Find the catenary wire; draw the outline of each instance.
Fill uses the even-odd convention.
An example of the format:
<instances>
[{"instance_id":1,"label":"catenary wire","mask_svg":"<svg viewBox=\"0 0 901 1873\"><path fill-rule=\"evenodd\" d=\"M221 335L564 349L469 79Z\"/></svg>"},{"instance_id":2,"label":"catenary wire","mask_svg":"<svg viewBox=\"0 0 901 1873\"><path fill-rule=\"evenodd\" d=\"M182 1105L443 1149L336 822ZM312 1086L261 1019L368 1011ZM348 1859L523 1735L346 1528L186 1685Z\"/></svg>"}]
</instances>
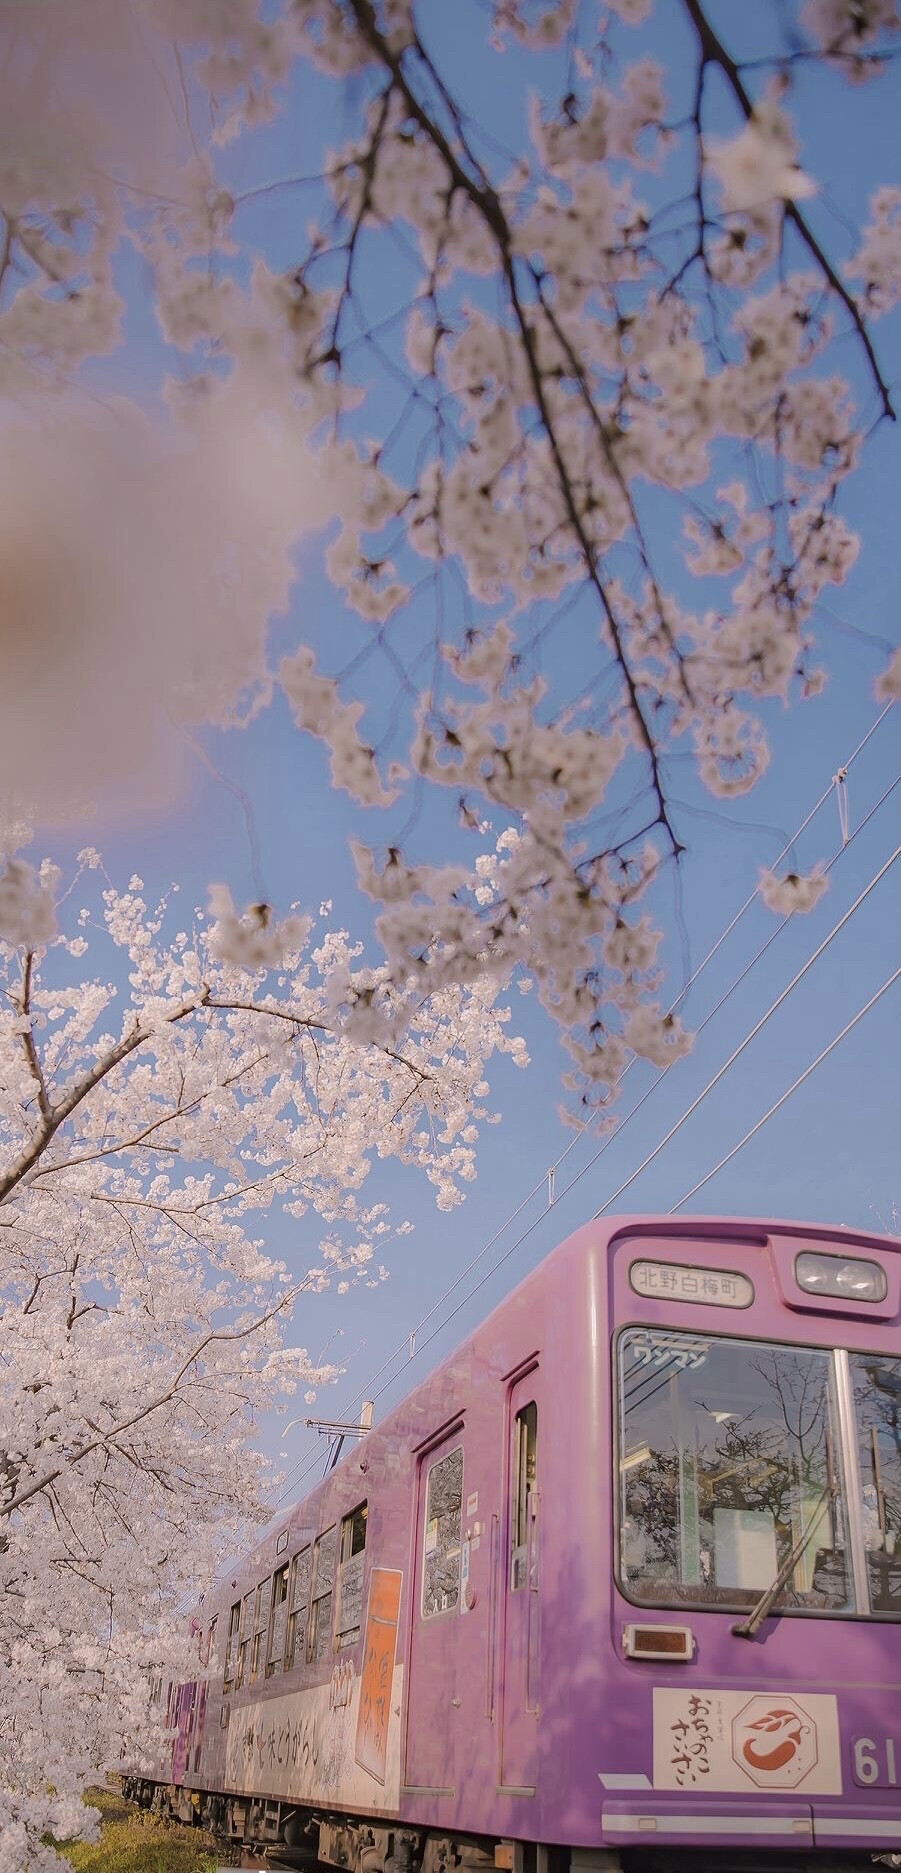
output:
<instances>
[{"instance_id":1,"label":"catenary wire","mask_svg":"<svg viewBox=\"0 0 901 1873\"><path fill-rule=\"evenodd\" d=\"M793 918L794 913L787 913L778 923L695 1029L694 1038L698 1038L734 994ZM633 1118L644 1105L672 1068L673 1062L662 1068L618 1124L603 1141L591 1161L593 1165L621 1135ZM897 777L884 791L847 840L837 850L824 868L824 876L828 876L833 867L899 785L901 777Z\"/></svg>"},{"instance_id":2,"label":"catenary wire","mask_svg":"<svg viewBox=\"0 0 901 1873\"><path fill-rule=\"evenodd\" d=\"M875 1005L901 978L900 967L881 986L866 1003L796 1079L782 1095L725 1155L674 1204L668 1214L674 1214L729 1163L778 1111Z\"/></svg>"},{"instance_id":3,"label":"catenary wire","mask_svg":"<svg viewBox=\"0 0 901 1873\"><path fill-rule=\"evenodd\" d=\"M373 1393L374 1384L394 1363L485 1256L539 1193L547 1188L547 1173L544 1173L450 1285L408 1332L347 1407L348 1413L366 1397L372 1397L374 1403L387 1390L393 1378ZM760 894L758 885L747 897L687 980L668 1012L674 1012ZM607 1137L586 1164L559 1193L558 1201L562 1200L587 1171L591 1169L671 1069L668 1065L660 1073L614 1131ZM542 1219L538 1217L494 1263L464 1299L417 1349L420 1353L491 1276L527 1238ZM782 920L698 1027L698 1034L718 1012L791 919L789 914ZM834 792L835 781L833 777L774 861L771 870L780 863ZM825 869L826 873L865 827L899 784L898 777L889 786L834 855ZM319 1463L321 1455L317 1451L304 1463L295 1465L284 1480L277 1502L281 1502ZM893 704L886 704L846 760L841 771L846 775L892 708ZM589 1121L578 1128L551 1168L555 1171L592 1125ZM634 1063L634 1058L625 1067L614 1084L618 1087Z\"/></svg>"},{"instance_id":4,"label":"catenary wire","mask_svg":"<svg viewBox=\"0 0 901 1873\"><path fill-rule=\"evenodd\" d=\"M610 1207L656 1158L697 1109L780 1007L881 881L901 854L899 845L797 972L790 982L753 1026L717 1072L643 1161L594 1214L595 1218L604 1214Z\"/></svg>"}]
</instances>

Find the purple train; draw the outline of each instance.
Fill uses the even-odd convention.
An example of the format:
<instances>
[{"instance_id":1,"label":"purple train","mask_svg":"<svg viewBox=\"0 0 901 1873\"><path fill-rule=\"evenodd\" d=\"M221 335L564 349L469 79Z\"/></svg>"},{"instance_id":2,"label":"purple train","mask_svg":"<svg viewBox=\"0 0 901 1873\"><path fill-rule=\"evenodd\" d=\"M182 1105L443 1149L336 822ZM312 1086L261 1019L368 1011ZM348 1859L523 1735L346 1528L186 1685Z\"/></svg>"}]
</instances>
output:
<instances>
[{"instance_id":1,"label":"purple train","mask_svg":"<svg viewBox=\"0 0 901 1873\"><path fill-rule=\"evenodd\" d=\"M860 1869L901 1849L901 1649L896 1622L901 1611L901 1244L891 1239L787 1222L649 1218L589 1223L551 1254L461 1347L275 1527L203 1604L197 1680L170 1688L171 1764L127 1783L129 1794L298 1864L320 1860L360 1873L442 1873L454 1867L541 1873L600 1873L600 1869Z\"/></svg>"}]
</instances>

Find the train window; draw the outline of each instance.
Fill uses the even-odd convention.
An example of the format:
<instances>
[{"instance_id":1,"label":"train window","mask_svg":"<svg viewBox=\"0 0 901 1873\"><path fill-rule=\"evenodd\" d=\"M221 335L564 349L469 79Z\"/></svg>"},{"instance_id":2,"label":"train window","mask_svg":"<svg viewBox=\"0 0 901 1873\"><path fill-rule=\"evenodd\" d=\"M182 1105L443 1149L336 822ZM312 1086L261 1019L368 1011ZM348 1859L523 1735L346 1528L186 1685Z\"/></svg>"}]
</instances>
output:
<instances>
[{"instance_id":1,"label":"train window","mask_svg":"<svg viewBox=\"0 0 901 1873\"><path fill-rule=\"evenodd\" d=\"M257 1585L254 1600L254 1629L250 1655L250 1681L254 1682L259 1676L265 1659L266 1641L269 1622L270 1596L270 1581Z\"/></svg>"},{"instance_id":2,"label":"train window","mask_svg":"<svg viewBox=\"0 0 901 1873\"><path fill-rule=\"evenodd\" d=\"M775 1605L809 1612L847 1610L852 1604L832 1358L822 1350L642 1327L629 1329L620 1335L619 1532L620 1577L627 1597L640 1604L686 1604L750 1609L794 1552L796 1557Z\"/></svg>"},{"instance_id":3,"label":"train window","mask_svg":"<svg viewBox=\"0 0 901 1873\"><path fill-rule=\"evenodd\" d=\"M318 1537L314 1545L312 1598L307 1645L307 1657L310 1662L319 1663L327 1656L331 1649L332 1610L337 1548L337 1532L334 1526Z\"/></svg>"},{"instance_id":4,"label":"train window","mask_svg":"<svg viewBox=\"0 0 901 1873\"><path fill-rule=\"evenodd\" d=\"M284 1666L285 1672L302 1663L306 1655L312 1563L312 1548L308 1545L294 1557L290 1563L288 1598L289 1610L287 1623Z\"/></svg>"},{"instance_id":5,"label":"train window","mask_svg":"<svg viewBox=\"0 0 901 1873\"><path fill-rule=\"evenodd\" d=\"M214 1658L215 1650L215 1640L217 1625L217 1618L213 1617L201 1638L200 1649L200 1663L207 1667Z\"/></svg>"},{"instance_id":6,"label":"train window","mask_svg":"<svg viewBox=\"0 0 901 1873\"><path fill-rule=\"evenodd\" d=\"M458 1446L432 1465L428 1473L423 1537L421 1614L424 1619L454 1610L459 1603L462 1548L461 1541L463 1485L463 1448Z\"/></svg>"},{"instance_id":7,"label":"train window","mask_svg":"<svg viewBox=\"0 0 901 1873\"><path fill-rule=\"evenodd\" d=\"M861 1486L861 1509L871 1611L877 1616L901 1614L901 1359L885 1355L851 1354L850 1363L856 1410L859 1466Z\"/></svg>"},{"instance_id":8,"label":"train window","mask_svg":"<svg viewBox=\"0 0 901 1873\"><path fill-rule=\"evenodd\" d=\"M241 1614L241 1602L239 1601L232 1606L230 1612L223 1680L223 1694L227 1695L230 1690L235 1670L235 1658Z\"/></svg>"},{"instance_id":9,"label":"train window","mask_svg":"<svg viewBox=\"0 0 901 1873\"><path fill-rule=\"evenodd\" d=\"M250 1654L253 1635L254 1611L256 1600L256 1589L244 1596L242 1603L240 1632L235 1679L235 1688L240 1688L249 1679Z\"/></svg>"},{"instance_id":10,"label":"train window","mask_svg":"<svg viewBox=\"0 0 901 1873\"><path fill-rule=\"evenodd\" d=\"M286 1624L289 1568L286 1563L272 1576L271 1606L268 1635L268 1647L265 1674L268 1678L281 1670L285 1646L285 1628Z\"/></svg>"},{"instance_id":11,"label":"train window","mask_svg":"<svg viewBox=\"0 0 901 1873\"><path fill-rule=\"evenodd\" d=\"M360 1633L362 1614L363 1584L368 1507L365 1501L341 1520L340 1560L338 1580L338 1607L336 1621L336 1638L339 1649L356 1643Z\"/></svg>"},{"instance_id":12,"label":"train window","mask_svg":"<svg viewBox=\"0 0 901 1873\"><path fill-rule=\"evenodd\" d=\"M514 1592L527 1584L530 1526L535 1509L535 1495L537 1479L537 1405L533 1400L516 1413L513 1430L510 1586Z\"/></svg>"},{"instance_id":13,"label":"train window","mask_svg":"<svg viewBox=\"0 0 901 1873\"><path fill-rule=\"evenodd\" d=\"M364 1502L343 1519L341 1526L341 1560L343 1564L361 1553L365 1547L368 1516L368 1504Z\"/></svg>"}]
</instances>

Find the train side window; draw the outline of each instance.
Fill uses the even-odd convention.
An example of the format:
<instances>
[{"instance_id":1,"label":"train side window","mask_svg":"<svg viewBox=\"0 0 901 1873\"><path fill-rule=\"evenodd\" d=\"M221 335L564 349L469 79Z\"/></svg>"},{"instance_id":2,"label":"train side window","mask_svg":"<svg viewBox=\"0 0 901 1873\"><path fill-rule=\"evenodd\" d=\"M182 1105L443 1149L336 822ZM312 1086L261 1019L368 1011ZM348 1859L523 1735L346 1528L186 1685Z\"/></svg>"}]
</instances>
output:
<instances>
[{"instance_id":1,"label":"train side window","mask_svg":"<svg viewBox=\"0 0 901 1873\"><path fill-rule=\"evenodd\" d=\"M231 1608L230 1612L223 1680L223 1695L227 1695L231 1689L235 1670L235 1654L241 1615L241 1602L237 1601Z\"/></svg>"},{"instance_id":2,"label":"train side window","mask_svg":"<svg viewBox=\"0 0 901 1873\"><path fill-rule=\"evenodd\" d=\"M217 1627L217 1617L214 1616L201 1638L200 1655L201 1665L208 1666L214 1661L215 1653L215 1642Z\"/></svg>"},{"instance_id":3,"label":"train side window","mask_svg":"<svg viewBox=\"0 0 901 1873\"><path fill-rule=\"evenodd\" d=\"M256 1592L252 1591L243 1598L240 1631L240 1642L238 1647L237 1668L235 1679L235 1688L240 1689L249 1677L250 1652L253 1634L253 1617Z\"/></svg>"},{"instance_id":4,"label":"train side window","mask_svg":"<svg viewBox=\"0 0 901 1873\"><path fill-rule=\"evenodd\" d=\"M314 1545L313 1592L308 1636L307 1657L310 1662L317 1663L326 1657L331 1648L332 1611L337 1549L337 1529L333 1526L318 1537Z\"/></svg>"},{"instance_id":5,"label":"train side window","mask_svg":"<svg viewBox=\"0 0 901 1873\"><path fill-rule=\"evenodd\" d=\"M459 1603L462 1550L463 1447L457 1446L432 1465L428 1473L423 1535L421 1617L426 1619L454 1610Z\"/></svg>"},{"instance_id":6,"label":"train side window","mask_svg":"<svg viewBox=\"0 0 901 1873\"><path fill-rule=\"evenodd\" d=\"M250 1669L250 1681L254 1681L260 1676L269 1619L270 1589L270 1581L257 1585L254 1603L254 1630L251 1650Z\"/></svg>"},{"instance_id":7,"label":"train side window","mask_svg":"<svg viewBox=\"0 0 901 1873\"><path fill-rule=\"evenodd\" d=\"M268 1644L265 1674L268 1678L282 1669L285 1641L289 1569L286 1563L274 1573L272 1578L271 1605L268 1633Z\"/></svg>"},{"instance_id":8,"label":"train side window","mask_svg":"<svg viewBox=\"0 0 901 1873\"><path fill-rule=\"evenodd\" d=\"M526 1586L528 1577L530 1521L534 1515L537 1478L537 1405L533 1400L517 1412L514 1421L512 1470L510 1588L516 1592Z\"/></svg>"},{"instance_id":9,"label":"train side window","mask_svg":"<svg viewBox=\"0 0 901 1873\"><path fill-rule=\"evenodd\" d=\"M288 1598L289 1610L286 1631L284 1670L288 1671L302 1663L306 1656L312 1564L312 1548L308 1545L293 1557L290 1565Z\"/></svg>"},{"instance_id":10,"label":"train side window","mask_svg":"<svg viewBox=\"0 0 901 1873\"><path fill-rule=\"evenodd\" d=\"M340 1557L338 1581L338 1606L336 1622L336 1641L339 1649L354 1644L359 1637L361 1626L368 1505L364 1502L343 1518L341 1525Z\"/></svg>"}]
</instances>

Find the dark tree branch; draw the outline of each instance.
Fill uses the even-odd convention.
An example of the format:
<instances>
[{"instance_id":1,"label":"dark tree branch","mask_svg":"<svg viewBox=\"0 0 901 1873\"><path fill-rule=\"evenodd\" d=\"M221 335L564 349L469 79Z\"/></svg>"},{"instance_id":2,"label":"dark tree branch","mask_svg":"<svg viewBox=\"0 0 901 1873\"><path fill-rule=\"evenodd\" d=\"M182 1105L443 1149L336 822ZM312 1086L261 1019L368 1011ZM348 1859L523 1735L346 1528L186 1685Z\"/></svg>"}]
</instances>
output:
<instances>
[{"instance_id":1,"label":"dark tree branch","mask_svg":"<svg viewBox=\"0 0 901 1873\"><path fill-rule=\"evenodd\" d=\"M38 1104L44 1123L48 1122L51 1116L51 1108L46 1083L36 1047L30 1022L31 1008L31 996L34 956L30 949L26 954L19 1003L22 1015L29 1023L21 1037L24 1051L31 1075L37 1086Z\"/></svg>"},{"instance_id":2,"label":"dark tree branch","mask_svg":"<svg viewBox=\"0 0 901 1873\"><path fill-rule=\"evenodd\" d=\"M794 227L823 274L832 292L839 298L849 315L868 362L885 416L894 421L896 417L889 390L881 373L863 313L826 254L803 213L793 201L783 203L784 216ZM703 66L714 65L721 70L747 122L753 116L754 104L743 80L740 66L728 51L709 20L700 0L681 0L697 35Z\"/></svg>"},{"instance_id":3,"label":"dark tree branch","mask_svg":"<svg viewBox=\"0 0 901 1873\"><path fill-rule=\"evenodd\" d=\"M461 115L418 40L415 48L442 97L474 175L459 158L446 135L416 95L403 67L403 54L395 51L379 28L372 0L349 0L361 34L391 76L413 118L437 150L446 166L454 189L463 192L483 219L497 244L512 309L518 327L537 409L551 452L561 497L591 584L600 601L629 698L631 711L639 739L649 759L660 824L665 828L675 852L681 849L669 819L654 735L644 713L638 689L625 650L621 629L599 568L598 557L581 516L551 412L531 330L516 280L512 232L496 189L464 139Z\"/></svg>"},{"instance_id":4,"label":"dark tree branch","mask_svg":"<svg viewBox=\"0 0 901 1873\"><path fill-rule=\"evenodd\" d=\"M53 1136L90 1093L124 1060L146 1043L153 1030L138 1021L128 1035L123 1036L95 1066L75 1084L60 1102L51 1108L18 1156L0 1177L0 1203L6 1199L38 1161ZM168 1019L172 1025L187 1017L206 1004L207 992L204 988L203 993L178 1008Z\"/></svg>"}]
</instances>

